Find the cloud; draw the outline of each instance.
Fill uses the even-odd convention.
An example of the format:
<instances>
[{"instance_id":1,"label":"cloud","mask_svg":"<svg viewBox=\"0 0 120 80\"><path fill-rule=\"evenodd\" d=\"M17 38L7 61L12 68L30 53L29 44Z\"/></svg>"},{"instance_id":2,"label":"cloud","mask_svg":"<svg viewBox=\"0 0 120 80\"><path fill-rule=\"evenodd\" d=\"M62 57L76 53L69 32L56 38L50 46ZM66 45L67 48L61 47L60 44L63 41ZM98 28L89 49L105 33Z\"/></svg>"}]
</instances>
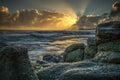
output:
<instances>
[{"instance_id":1,"label":"cloud","mask_svg":"<svg viewBox=\"0 0 120 80\"><path fill-rule=\"evenodd\" d=\"M9 9L7 7L1 6L0 7L0 13L7 13L5 14L9 13Z\"/></svg>"},{"instance_id":2,"label":"cloud","mask_svg":"<svg viewBox=\"0 0 120 80\"><path fill-rule=\"evenodd\" d=\"M9 25L11 21L10 18L9 9L7 7L1 6L0 7L0 25Z\"/></svg>"},{"instance_id":3,"label":"cloud","mask_svg":"<svg viewBox=\"0 0 120 80\"><path fill-rule=\"evenodd\" d=\"M27 9L22 9L24 10L20 11L19 11L18 15L19 13L19 18L18 19L21 24L30 25L35 24L36 18L39 17L40 14L38 10L36 9L31 10Z\"/></svg>"},{"instance_id":4,"label":"cloud","mask_svg":"<svg viewBox=\"0 0 120 80\"><path fill-rule=\"evenodd\" d=\"M65 0L41 0L39 1L38 1L37 5L40 5L46 9L54 11L60 13L66 14L75 18L77 17L75 12L71 5Z\"/></svg>"},{"instance_id":5,"label":"cloud","mask_svg":"<svg viewBox=\"0 0 120 80\"><path fill-rule=\"evenodd\" d=\"M95 29L98 23L101 18L100 16L86 16L84 15L80 17L79 18L75 25L72 26L73 30L74 29L76 28L77 30L82 29Z\"/></svg>"},{"instance_id":6,"label":"cloud","mask_svg":"<svg viewBox=\"0 0 120 80\"><path fill-rule=\"evenodd\" d=\"M6 26L5 28L9 26L11 26L11 28L16 28L21 26L25 26L24 27L25 28L22 27L20 28L24 28L22 29L26 28L32 28L30 27L38 29L44 29L44 30L48 29L51 30L49 29L54 30L61 30L66 29L75 23L76 20L77 19L65 14L52 11L51 12L49 11L44 11L46 10L40 11L36 9L24 9L20 11L21 10L18 10L14 13L8 13L9 11L10 10L6 7L2 8L4 9L1 9L0 15L1 13L0 17L1 23L0 21L0 26ZM10 23L9 24L9 25L6 24ZM8 9L5 9L6 8Z\"/></svg>"}]
</instances>

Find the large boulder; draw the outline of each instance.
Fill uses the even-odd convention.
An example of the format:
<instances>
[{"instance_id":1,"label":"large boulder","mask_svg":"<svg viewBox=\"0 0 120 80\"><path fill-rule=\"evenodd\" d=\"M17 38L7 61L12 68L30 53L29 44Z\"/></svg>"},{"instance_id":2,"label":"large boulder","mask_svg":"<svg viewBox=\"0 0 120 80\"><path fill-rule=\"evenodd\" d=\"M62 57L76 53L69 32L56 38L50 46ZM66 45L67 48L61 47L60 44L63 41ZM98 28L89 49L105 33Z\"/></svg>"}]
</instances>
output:
<instances>
[{"instance_id":1,"label":"large boulder","mask_svg":"<svg viewBox=\"0 0 120 80\"><path fill-rule=\"evenodd\" d=\"M75 62L80 61L84 59L84 50L85 46L82 42L81 44L75 44L71 45L67 48L63 54L63 62Z\"/></svg>"},{"instance_id":2,"label":"large boulder","mask_svg":"<svg viewBox=\"0 0 120 80\"><path fill-rule=\"evenodd\" d=\"M84 50L78 49L77 50L67 53L63 53L66 54L67 54L65 58L64 57L64 62L73 62L82 61L84 58Z\"/></svg>"},{"instance_id":3,"label":"large boulder","mask_svg":"<svg viewBox=\"0 0 120 80\"><path fill-rule=\"evenodd\" d=\"M96 34L97 42L98 43L97 46L98 51L96 57L95 55L95 59L101 62L112 63L116 64L120 64L120 22L118 21L114 21L112 22L107 23L103 24L100 24L97 28Z\"/></svg>"},{"instance_id":4,"label":"large boulder","mask_svg":"<svg viewBox=\"0 0 120 80\"><path fill-rule=\"evenodd\" d=\"M100 62L109 63L120 64L120 52L116 52L108 51L100 51L100 53L99 51L94 59L100 61Z\"/></svg>"},{"instance_id":5,"label":"large boulder","mask_svg":"<svg viewBox=\"0 0 120 80\"><path fill-rule=\"evenodd\" d=\"M94 58L95 54L96 56L97 50L96 42L95 38L88 38L87 43L87 47L85 47L84 54L84 59L89 59Z\"/></svg>"},{"instance_id":6,"label":"large boulder","mask_svg":"<svg viewBox=\"0 0 120 80\"><path fill-rule=\"evenodd\" d=\"M96 31L96 35L97 43L98 45L102 43L108 42L109 41L120 40L120 22L118 21L112 21L114 22L110 22L98 25Z\"/></svg>"},{"instance_id":7,"label":"large boulder","mask_svg":"<svg viewBox=\"0 0 120 80\"><path fill-rule=\"evenodd\" d=\"M120 40L114 40L116 41L105 42L107 43L102 43L98 45L98 51L111 51L120 52Z\"/></svg>"},{"instance_id":8,"label":"large boulder","mask_svg":"<svg viewBox=\"0 0 120 80\"><path fill-rule=\"evenodd\" d=\"M95 46L88 46L85 48L84 55L84 59L90 59L94 58L97 53L97 47Z\"/></svg>"},{"instance_id":9,"label":"large boulder","mask_svg":"<svg viewBox=\"0 0 120 80\"><path fill-rule=\"evenodd\" d=\"M27 48L23 47L15 46L8 46L3 48L0 50L0 80L38 80L38 79L35 73L34 72L28 57L27 51L28 52Z\"/></svg>"},{"instance_id":10,"label":"large boulder","mask_svg":"<svg viewBox=\"0 0 120 80\"><path fill-rule=\"evenodd\" d=\"M78 49L84 49L85 47L86 46L82 43L78 43L80 44L73 44L66 48L65 52L69 53L70 52L74 51Z\"/></svg>"},{"instance_id":11,"label":"large boulder","mask_svg":"<svg viewBox=\"0 0 120 80\"><path fill-rule=\"evenodd\" d=\"M120 80L120 65L116 64L110 64L98 63L94 61L84 61L82 62L78 62L70 64L66 63L63 63L55 65L51 67L45 69L41 69L39 73L38 71L38 78L41 80Z\"/></svg>"}]
</instances>

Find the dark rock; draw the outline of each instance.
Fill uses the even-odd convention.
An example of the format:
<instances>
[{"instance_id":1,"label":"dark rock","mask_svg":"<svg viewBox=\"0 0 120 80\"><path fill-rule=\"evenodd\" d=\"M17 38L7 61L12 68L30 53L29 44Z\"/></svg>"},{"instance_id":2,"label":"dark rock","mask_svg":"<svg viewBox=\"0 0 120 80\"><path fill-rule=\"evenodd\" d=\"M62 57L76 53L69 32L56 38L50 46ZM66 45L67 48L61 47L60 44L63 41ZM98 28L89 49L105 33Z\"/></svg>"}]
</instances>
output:
<instances>
[{"instance_id":1,"label":"dark rock","mask_svg":"<svg viewBox=\"0 0 120 80\"><path fill-rule=\"evenodd\" d=\"M64 62L73 62L82 61L84 58L84 50L78 49L76 50L68 53L64 53L64 55L67 54L64 58Z\"/></svg>"},{"instance_id":2,"label":"dark rock","mask_svg":"<svg viewBox=\"0 0 120 80\"><path fill-rule=\"evenodd\" d=\"M95 38L89 38L87 41L87 47L85 47L84 54L84 59L89 59L94 58L95 54L97 53L97 49L96 42Z\"/></svg>"},{"instance_id":3,"label":"dark rock","mask_svg":"<svg viewBox=\"0 0 120 80\"><path fill-rule=\"evenodd\" d=\"M109 64L99 63L92 61L82 61L84 62L71 63L73 64L64 63L58 64L48 68L41 70L40 71L38 74L38 78L41 80L120 80L120 65L116 64Z\"/></svg>"},{"instance_id":4,"label":"dark rock","mask_svg":"<svg viewBox=\"0 0 120 80\"><path fill-rule=\"evenodd\" d=\"M82 42L81 44L75 44L71 45L67 48L63 54L63 62L75 62L80 61L84 59L84 50L85 46Z\"/></svg>"},{"instance_id":5,"label":"dark rock","mask_svg":"<svg viewBox=\"0 0 120 80\"><path fill-rule=\"evenodd\" d=\"M94 38L88 38L87 42L87 46L96 46L96 39Z\"/></svg>"},{"instance_id":6,"label":"dark rock","mask_svg":"<svg viewBox=\"0 0 120 80\"><path fill-rule=\"evenodd\" d=\"M65 52L69 53L70 52L74 51L78 49L84 49L85 47L86 46L82 43L78 44L73 44L66 48Z\"/></svg>"},{"instance_id":7,"label":"dark rock","mask_svg":"<svg viewBox=\"0 0 120 80\"><path fill-rule=\"evenodd\" d=\"M13 46L15 47L11 46L9 46L2 48L0 51L0 80L38 80L38 79L34 72L29 60L27 52L28 52L27 48L23 47Z\"/></svg>"},{"instance_id":8,"label":"dark rock","mask_svg":"<svg viewBox=\"0 0 120 80\"><path fill-rule=\"evenodd\" d=\"M45 61L37 60L36 63L41 64L47 64L47 62Z\"/></svg>"},{"instance_id":9,"label":"dark rock","mask_svg":"<svg viewBox=\"0 0 120 80\"><path fill-rule=\"evenodd\" d=\"M116 40L114 41L109 42L105 43L102 43L98 45L98 51L111 51L120 52L120 40Z\"/></svg>"},{"instance_id":10,"label":"dark rock","mask_svg":"<svg viewBox=\"0 0 120 80\"><path fill-rule=\"evenodd\" d=\"M38 72L38 76L39 80L57 80L58 79L59 80L59 77L64 71L65 70L71 65L69 64L58 64L44 69L42 69Z\"/></svg>"},{"instance_id":11,"label":"dark rock","mask_svg":"<svg viewBox=\"0 0 120 80\"><path fill-rule=\"evenodd\" d=\"M84 59L89 59L94 58L97 53L97 47L95 46L87 46L84 51Z\"/></svg>"},{"instance_id":12,"label":"dark rock","mask_svg":"<svg viewBox=\"0 0 120 80\"><path fill-rule=\"evenodd\" d=\"M120 63L120 22L118 21L114 21L112 22L107 23L103 24L100 24L97 28L96 34L97 40L98 45L97 46L98 51L96 57L95 55L95 59L101 62L111 63L118 64Z\"/></svg>"},{"instance_id":13,"label":"dark rock","mask_svg":"<svg viewBox=\"0 0 120 80\"><path fill-rule=\"evenodd\" d=\"M119 40L120 40L120 22L118 21L112 21L114 22L110 22L98 25L96 30L96 34L97 44L99 44L110 41Z\"/></svg>"},{"instance_id":14,"label":"dark rock","mask_svg":"<svg viewBox=\"0 0 120 80\"><path fill-rule=\"evenodd\" d=\"M54 55L50 54L47 54L43 56L43 60L47 62L53 62L57 63L60 62L61 56L59 55L52 54Z\"/></svg>"},{"instance_id":15,"label":"dark rock","mask_svg":"<svg viewBox=\"0 0 120 80\"><path fill-rule=\"evenodd\" d=\"M98 52L95 58L97 60L101 62L109 63L120 64L120 52L116 52L108 51L102 51Z\"/></svg>"}]
</instances>

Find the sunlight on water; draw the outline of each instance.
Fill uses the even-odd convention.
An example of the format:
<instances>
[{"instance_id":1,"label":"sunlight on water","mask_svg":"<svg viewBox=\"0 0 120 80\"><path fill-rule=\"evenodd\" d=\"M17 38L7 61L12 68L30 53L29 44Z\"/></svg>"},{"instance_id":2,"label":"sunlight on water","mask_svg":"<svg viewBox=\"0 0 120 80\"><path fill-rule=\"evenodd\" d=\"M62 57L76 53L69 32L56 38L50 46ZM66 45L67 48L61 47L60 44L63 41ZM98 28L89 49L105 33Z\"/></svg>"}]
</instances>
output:
<instances>
[{"instance_id":1,"label":"sunlight on water","mask_svg":"<svg viewBox=\"0 0 120 80\"><path fill-rule=\"evenodd\" d=\"M30 32L24 31L14 31L16 32L11 31L7 31L7 34L4 30L4 34L0 35L0 41L5 42L6 42L10 45L14 45L25 46L27 47L29 51L28 51L30 59L32 60L30 61L36 61L37 58L38 60L40 56L47 54L62 54L66 48L72 44L79 43L83 43L87 45L86 42L88 37L94 37L94 31L90 31L88 34L88 31L50 31L52 32L44 31L28 31Z\"/></svg>"}]
</instances>

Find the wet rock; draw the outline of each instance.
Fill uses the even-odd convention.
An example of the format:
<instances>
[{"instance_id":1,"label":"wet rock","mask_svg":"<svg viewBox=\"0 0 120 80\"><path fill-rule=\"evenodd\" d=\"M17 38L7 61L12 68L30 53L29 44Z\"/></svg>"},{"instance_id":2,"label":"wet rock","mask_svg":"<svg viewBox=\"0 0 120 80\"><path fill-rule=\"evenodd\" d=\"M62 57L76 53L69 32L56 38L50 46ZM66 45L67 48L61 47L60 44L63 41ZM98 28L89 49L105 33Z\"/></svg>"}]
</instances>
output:
<instances>
[{"instance_id":1,"label":"wet rock","mask_svg":"<svg viewBox=\"0 0 120 80\"><path fill-rule=\"evenodd\" d=\"M61 56L59 55L52 54L54 55L50 54L45 54L47 55L43 55L43 61L50 62L52 62L56 63L60 62Z\"/></svg>"},{"instance_id":2,"label":"wet rock","mask_svg":"<svg viewBox=\"0 0 120 80\"><path fill-rule=\"evenodd\" d=\"M38 79L35 73L34 72L28 57L27 51L28 52L27 48L18 46L9 46L2 48L0 51L0 80L38 80Z\"/></svg>"},{"instance_id":3,"label":"wet rock","mask_svg":"<svg viewBox=\"0 0 120 80\"><path fill-rule=\"evenodd\" d=\"M120 40L114 40L116 41L111 41L106 43L102 43L98 45L98 51L113 51L120 52Z\"/></svg>"},{"instance_id":4,"label":"wet rock","mask_svg":"<svg viewBox=\"0 0 120 80\"><path fill-rule=\"evenodd\" d=\"M38 73L38 78L41 80L59 80L59 77L64 71L65 70L71 65L69 64L58 64L44 69L41 69Z\"/></svg>"},{"instance_id":5,"label":"wet rock","mask_svg":"<svg viewBox=\"0 0 120 80\"><path fill-rule=\"evenodd\" d=\"M97 47L95 46L87 46L85 49L84 55L84 59L90 59L94 58L97 53Z\"/></svg>"},{"instance_id":6,"label":"wet rock","mask_svg":"<svg viewBox=\"0 0 120 80\"><path fill-rule=\"evenodd\" d=\"M42 65L43 64L47 64L47 62L42 60L38 60L35 62Z\"/></svg>"},{"instance_id":7,"label":"wet rock","mask_svg":"<svg viewBox=\"0 0 120 80\"><path fill-rule=\"evenodd\" d=\"M67 53L63 53L66 54L67 54L65 58L64 57L64 62L73 62L82 61L84 57L84 50L78 49L77 50Z\"/></svg>"},{"instance_id":8,"label":"wet rock","mask_svg":"<svg viewBox=\"0 0 120 80\"><path fill-rule=\"evenodd\" d=\"M82 43L78 44L73 44L66 48L65 52L69 53L70 52L74 51L78 49L84 49L85 47L86 46Z\"/></svg>"},{"instance_id":9,"label":"wet rock","mask_svg":"<svg viewBox=\"0 0 120 80\"><path fill-rule=\"evenodd\" d=\"M111 80L119 80L120 78L120 65L116 64L109 64L99 63L92 61L82 61L84 62L71 63L73 64L64 63L58 64L48 68L41 70L40 71L38 74L38 78L41 80L108 80L106 79Z\"/></svg>"},{"instance_id":10,"label":"wet rock","mask_svg":"<svg viewBox=\"0 0 120 80\"><path fill-rule=\"evenodd\" d=\"M80 61L84 59L84 50L85 46L82 42L81 44L75 44L71 45L67 48L63 54L63 62L75 62Z\"/></svg>"},{"instance_id":11,"label":"wet rock","mask_svg":"<svg viewBox=\"0 0 120 80\"><path fill-rule=\"evenodd\" d=\"M89 59L94 58L95 54L96 56L97 50L96 42L95 38L89 38L87 41L87 46L84 51L84 59Z\"/></svg>"},{"instance_id":12,"label":"wet rock","mask_svg":"<svg viewBox=\"0 0 120 80\"><path fill-rule=\"evenodd\" d=\"M108 51L100 51L102 52L98 52L95 58L97 60L101 62L112 63L116 64L120 64L120 52L116 52Z\"/></svg>"},{"instance_id":13,"label":"wet rock","mask_svg":"<svg viewBox=\"0 0 120 80\"><path fill-rule=\"evenodd\" d=\"M114 22L110 22L98 25L96 30L96 34L97 44L99 44L104 43L109 41L120 40L120 22L118 21L112 21Z\"/></svg>"},{"instance_id":14,"label":"wet rock","mask_svg":"<svg viewBox=\"0 0 120 80\"><path fill-rule=\"evenodd\" d=\"M98 47L98 52L95 58L97 60L101 62L112 63L114 63L119 64L120 62L120 22L116 21L112 21L114 22L111 22L99 25L97 29L97 34L96 38L97 36L97 42L98 44L97 49Z\"/></svg>"},{"instance_id":15,"label":"wet rock","mask_svg":"<svg viewBox=\"0 0 120 80\"><path fill-rule=\"evenodd\" d=\"M31 63L33 68L36 73L42 68L41 64L37 63Z\"/></svg>"}]
</instances>

